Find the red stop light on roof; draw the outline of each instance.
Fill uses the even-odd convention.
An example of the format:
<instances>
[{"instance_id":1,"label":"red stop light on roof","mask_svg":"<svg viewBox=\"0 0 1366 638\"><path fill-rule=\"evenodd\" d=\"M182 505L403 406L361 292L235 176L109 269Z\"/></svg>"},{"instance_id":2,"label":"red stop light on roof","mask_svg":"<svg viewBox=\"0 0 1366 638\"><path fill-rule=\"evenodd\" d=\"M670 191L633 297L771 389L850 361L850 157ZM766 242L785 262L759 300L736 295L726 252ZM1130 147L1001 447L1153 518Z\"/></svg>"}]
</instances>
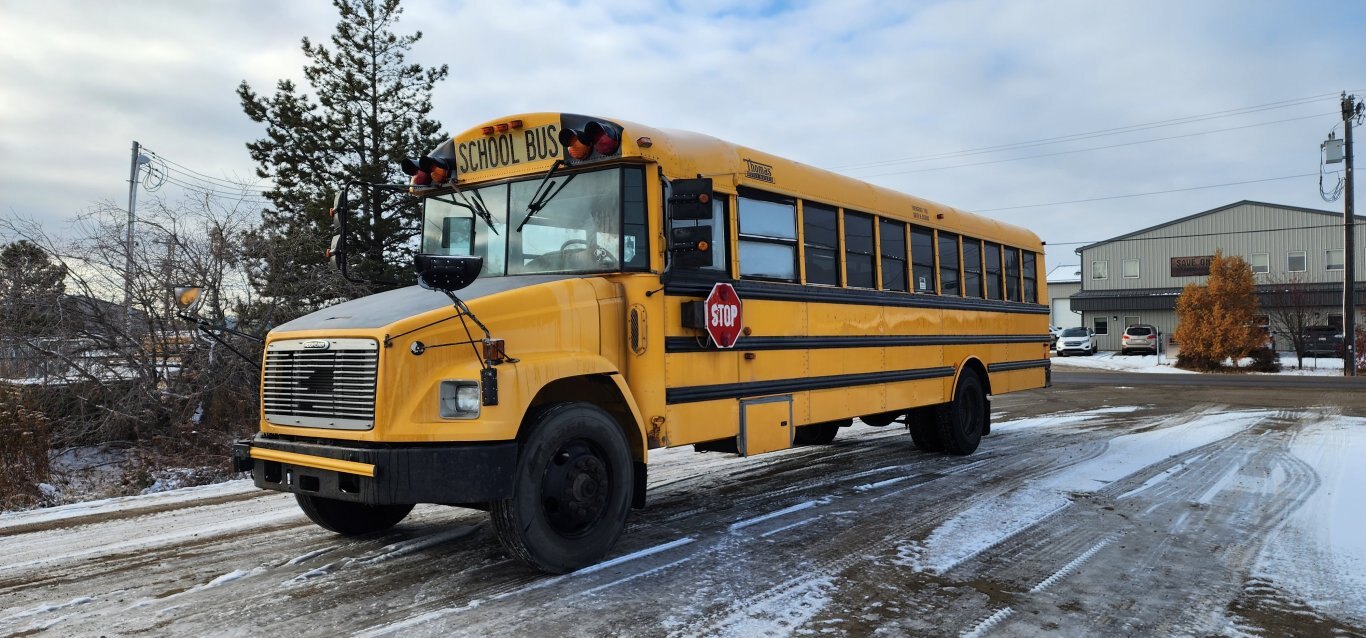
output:
<instances>
[{"instance_id":1,"label":"red stop light on roof","mask_svg":"<svg viewBox=\"0 0 1366 638\"><path fill-rule=\"evenodd\" d=\"M621 129L613 124L596 121L588 121L581 129L567 128L561 130L558 136L561 144L565 149L569 163L607 159L619 155L621 145Z\"/></svg>"}]
</instances>

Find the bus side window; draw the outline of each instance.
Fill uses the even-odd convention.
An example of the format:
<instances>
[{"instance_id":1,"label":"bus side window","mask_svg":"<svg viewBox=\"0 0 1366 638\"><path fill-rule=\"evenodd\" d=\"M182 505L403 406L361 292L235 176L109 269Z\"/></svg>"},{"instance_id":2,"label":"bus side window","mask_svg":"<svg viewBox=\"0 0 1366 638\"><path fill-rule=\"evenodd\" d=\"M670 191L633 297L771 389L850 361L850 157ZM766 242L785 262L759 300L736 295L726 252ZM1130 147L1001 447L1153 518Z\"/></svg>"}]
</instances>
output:
<instances>
[{"instance_id":1,"label":"bus side window","mask_svg":"<svg viewBox=\"0 0 1366 638\"><path fill-rule=\"evenodd\" d=\"M840 285L838 254L838 209L807 201L803 202L803 217L806 269L806 283L836 286Z\"/></svg>"},{"instance_id":2,"label":"bus side window","mask_svg":"<svg viewBox=\"0 0 1366 638\"><path fill-rule=\"evenodd\" d=\"M643 270L649 267L647 216L644 170L635 166L622 170L622 188L623 218L621 238L621 265L628 270Z\"/></svg>"},{"instance_id":3,"label":"bus side window","mask_svg":"<svg viewBox=\"0 0 1366 638\"><path fill-rule=\"evenodd\" d=\"M1005 273L1006 295L1008 301L1021 301L1020 280L1020 249L1011 247L1005 247Z\"/></svg>"},{"instance_id":4,"label":"bus side window","mask_svg":"<svg viewBox=\"0 0 1366 638\"><path fill-rule=\"evenodd\" d=\"M745 277L788 281L796 281L796 213L795 200L742 187L738 199L739 232L738 243L740 276Z\"/></svg>"},{"instance_id":5,"label":"bus side window","mask_svg":"<svg viewBox=\"0 0 1366 638\"><path fill-rule=\"evenodd\" d=\"M964 272L964 293L966 297L983 298L983 274L982 251L982 240L964 237L962 241Z\"/></svg>"},{"instance_id":6,"label":"bus side window","mask_svg":"<svg viewBox=\"0 0 1366 638\"><path fill-rule=\"evenodd\" d=\"M869 288L876 288L875 274L876 276L873 216L867 214L846 210L844 214L846 276L846 285L850 287Z\"/></svg>"},{"instance_id":7,"label":"bus side window","mask_svg":"<svg viewBox=\"0 0 1366 638\"><path fill-rule=\"evenodd\" d=\"M1024 301L1030 303L1037 303L1038 298L1037 287L1036 259L1035 253L1028 251L1024 251L1022 255L1024 294Z\"/></svg>"},{"instance_id":8,"label":"bus side window","mask_svg":"<svg viewBox=\"0 0 1366 638\"><path fill-rule=\"evenodd\" d=\"M939 260L939 269L941 281L941 293L945 295L961 296L960 281L960 260L958 240L958 235L941 231L938 236Z\"/></svg>"},{"instance_id":9,"label":"bus side window","mask_svg":"<svg viewBox=\"0 0 1366 638\"><path fill-rule=\"evenodd\" d=\"M930 229L917 226L913 226L911 231L912 241L911 251L912 267L912 287L914 292L920 293L937 294L937 290L935 274L934 243L933 233Z\"/></svg>"},{"instance_id":10,"label":"bus side window","mask_svg":"<svg viewBox=\"0 0 1366 638\"><path fill-rule=\"evenodd\" d=\"M984 248L987 298L995 300L1003 300L1001 248L999 244L987 242Z\"/></svg>"},{"instance_id":11,"label":"bus side window","mask_svg":"<svg viewBox=\"0 0 1366 638\"><path fill-rule=\"evenodd\" d=\"M907 292L907 280L906 225L902 222L880 219L880 245L882 280L882 290Z\"/></svg>"}]
</instances>

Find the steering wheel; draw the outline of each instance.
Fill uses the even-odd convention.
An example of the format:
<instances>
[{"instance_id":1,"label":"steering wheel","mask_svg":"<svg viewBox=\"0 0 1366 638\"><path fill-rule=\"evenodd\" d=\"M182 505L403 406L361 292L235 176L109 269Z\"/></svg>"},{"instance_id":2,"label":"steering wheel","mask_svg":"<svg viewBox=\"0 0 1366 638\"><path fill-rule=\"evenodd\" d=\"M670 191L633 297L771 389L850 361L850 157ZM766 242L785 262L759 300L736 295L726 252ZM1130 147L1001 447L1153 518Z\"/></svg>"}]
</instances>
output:
<instances>
[{"instance_id":1,"label":"steering wheel","mask_svg":"<svg viewBox=\"0 0 1366 638\"><path fill-rule=\"evenodd\" d=\"M592 245L585 239L576 238L565 241L562 245L560 252L563 263L568 263L570 253L574 253L591 250L591 256L598 266L604 268L616 268L618 264L615 258L607 250L600 246Z\"/></svg>"}]
</instances>

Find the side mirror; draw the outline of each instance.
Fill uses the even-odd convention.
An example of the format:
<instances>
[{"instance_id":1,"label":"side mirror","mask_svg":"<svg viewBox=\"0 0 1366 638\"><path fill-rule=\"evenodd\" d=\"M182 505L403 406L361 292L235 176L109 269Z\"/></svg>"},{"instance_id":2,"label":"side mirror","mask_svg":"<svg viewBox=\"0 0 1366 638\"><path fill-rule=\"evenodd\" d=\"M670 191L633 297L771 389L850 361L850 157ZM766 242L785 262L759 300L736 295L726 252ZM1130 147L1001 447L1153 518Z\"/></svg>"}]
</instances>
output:
<instances>
[{"instance_id":1,"label":"side mirror","mask_svg":"<svg viewBox=\"0 0 1366 638\"><path fill-rule=\"evenodd\" d=\"M670 219L677 221L696 221L711 220L713 216L712 200L713 196L713 184L711 178L699 178L697 179L681 179L671 182L671 194L668 199L670 206Z\"/></svg>"},{"instance_id":2,"label":"side mirror","mask_svg":"<svg viewBox=\"0 0 1366 638\"><path fill-rule=\"evenodd\" d=\"M190 286L178 286L174 288L174 295L177 306L183 312L191 314L197 311L198 307L202 301L202 288L198 286Z\"/></svg>"},{"instance_id":3,"label":"side mirror","mask_svg":"<svg viewBox=\"0 0 1366 638\"><path fill-rule=\"evenodd\" d=\"M674 265L683 268L704 268L712 265L712 225L699 225L690 227L677 227L671 228L669 249L672 255Z\"/></svg>"},{"instance_id":4,"label":"side mirror","mask_svg":"<svg viewBox=\"0 0 1366 638\"><path fill-rule=\"evenodd\" d=\"M415 259L415 266L421 285L449 293L465 288L477 278L482 270L483 258L478 256L417 255Z\"/></svg>"}]
</instances>

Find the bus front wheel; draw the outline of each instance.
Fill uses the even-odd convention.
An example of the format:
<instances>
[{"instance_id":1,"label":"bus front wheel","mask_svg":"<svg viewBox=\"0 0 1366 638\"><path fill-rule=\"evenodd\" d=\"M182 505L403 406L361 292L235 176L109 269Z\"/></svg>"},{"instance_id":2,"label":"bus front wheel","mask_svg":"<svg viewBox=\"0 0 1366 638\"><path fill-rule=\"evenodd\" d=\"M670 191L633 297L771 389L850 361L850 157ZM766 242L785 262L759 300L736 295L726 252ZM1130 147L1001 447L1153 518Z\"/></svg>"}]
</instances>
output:
<instances>
[{"instance_id":1,"label":"bus front wheel","mask_svg":"<svg viewBox=\"0 0 1366 638\"><path fill-rule=\"evenodd\" d=\"M965 371L960 378L952 401L937 407L935 423L935 433L943 446L943 451L956 455L969 455L975 451L987 429L989 416L989 404L983 383L975 372Z\"/></svg>"},{"instance_id":2,"label":"bus front wheel","mask_svg":"<svg viewBox=\"0 0 1366 638\"><path fill-rule=\"evenodd\" d=\"M944 451L944 446L940 439L936 428L937 410L932 406L914 408L907 414L908 429L916 447L922 451L934 453Z\"/></svg>"},{"instance_id":3,"label":"bus front wheel","mask_svg":"<svg viewBox=\"0 0 1366 638\"><path fill-rule=\"evenodd\" d=\"M632 497L633 470L626 438L612 417L596 406L584 403L559 403L541 410L526 426L532 428L521 443L512 498L494 502L490 510L497 537L503 546L515 557L544 572L565 573L596 563L608 553L623 531Z\"/></svg>"},{"instance_id":4,"label":"bus front wheel","mask_svg":"<svg viewBox=\"0 0 1366 638\"><path fill-rule=\"evenodd\" d=\"M296 493L296 499L299 506L309 519L319 526L342 535L353 536L382 531L391 528L405 518L413 508L413 504L391 505L368 505Z\"/></svg>"}]
</instances>

